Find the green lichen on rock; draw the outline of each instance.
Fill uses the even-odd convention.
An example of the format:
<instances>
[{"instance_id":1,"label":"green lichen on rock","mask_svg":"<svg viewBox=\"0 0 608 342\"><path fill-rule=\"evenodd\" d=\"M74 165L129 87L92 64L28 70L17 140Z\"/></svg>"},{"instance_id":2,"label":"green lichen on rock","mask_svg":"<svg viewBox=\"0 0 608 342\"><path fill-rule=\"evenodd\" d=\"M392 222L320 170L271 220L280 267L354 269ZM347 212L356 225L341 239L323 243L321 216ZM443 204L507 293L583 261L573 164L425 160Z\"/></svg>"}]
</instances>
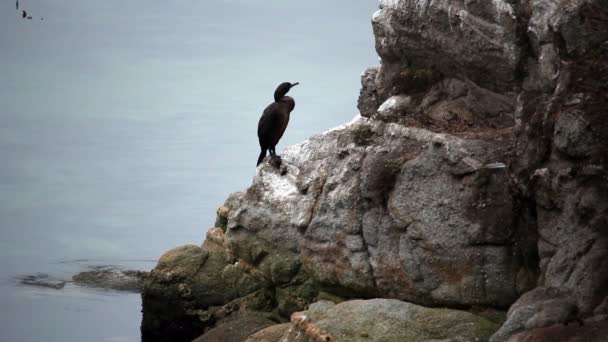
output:
<instances>
[{"instance_id":1,"label":"green lichen on rock","mask_svg":"<svg viewBox=\"0 0 608 342\"><path fill-rule=\"evenodd\" d=\"M218 207L217 214L215 223L215 227L220 227L224 231L226 231L227 227L229 211L229 208L228 208L224 206L219 208Z\"/></svg>"},{"instance_id":2,"label":"green lichen on rock","mask_svg":"<svg viewBox=\"0 0 608 342\"><path fill-rule=\"evenodd\" d=\"M191 245L178 247L164 254L160 259L157 266L144 281L142 296L143 305L142 338L147 341L178 340L191 340L215 325L219 321L241 308L266 309L272 306L273 300L263 288L262 283L237 265L230 263L224 247L215 240L208 238L202 247Z\"/></svg>"},{"instance_id":3,"label":"green lichen on rock","mask_svg":"<svg viewBox=\"0 0 608 342\"><path fill-rule=\"evenodd\" d=\"M279 312L282 316L289 317L294 312L303 310L312 302L317 298L318 292L318 286L313 280L308 280L302 284L280 287L276 287L276 299L278 306Z\"/></svg>"},{"instance_id":4,"label":"green lichen on rock","mask_svg":"<svg viewBox=\"0 0 608 342\"><path fill-rule=\"evenodd\" d=\"M370 144L373 137L374 133L369 125L358 125L353 131L353 139L356 145L359 146L367 146Z\"/></svg>"},{"instance_id":5,"label":"green lichen on rock","mask_svg":"<svg viewBox=\"0 0 608 342\"><path fill-rule=\"evenodd\" d=\"M335 294L330 292L322 291L321 289L318 294L317 299L320 301L327 301L332 302L336 304L346 301L346 299Z\"/></svg>"},{"instance_id":6,"label":"green lichen on rock","mask_svg":"<svg viewBox=\"0 0 608 342\"><path fill-rule=\"evenodd\" d=\"M186 278L195 274L205 263L208 257L208 252L202 250L201 246L191 245L186 245L184 246L177 247L163 254L159 260L155 270L158 272L165 272L165 276L173 278L177 277L182 278Z\"/></svg>"}]
</instances>

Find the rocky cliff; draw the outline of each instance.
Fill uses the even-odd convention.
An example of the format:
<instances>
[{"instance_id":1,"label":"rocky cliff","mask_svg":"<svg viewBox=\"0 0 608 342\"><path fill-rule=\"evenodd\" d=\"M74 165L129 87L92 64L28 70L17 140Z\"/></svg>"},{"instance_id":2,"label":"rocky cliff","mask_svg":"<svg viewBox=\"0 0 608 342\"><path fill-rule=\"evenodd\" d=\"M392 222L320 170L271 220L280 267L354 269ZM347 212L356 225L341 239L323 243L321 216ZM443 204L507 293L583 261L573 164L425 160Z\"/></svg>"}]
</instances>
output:
<instances>
[{"instance_id":1,"label":"rocky cliff","mask_svg":"<svg viewBox=\"0 0 608 342\"><path fill-rule=\"evenodd\" d=\"M599 341L608 335L608 6L606 0L384 0L372 20L381 65L364 71L359 104L360 115L349 123L286 149L281 167L261 164L250 188L230 196L218 214L217 227L209 231L203 246L183 246L165 254L144 284L142 334L145 341L179 340L228 341L377 341L476 340L509 341Z\"/></svg>"}]
</instances>

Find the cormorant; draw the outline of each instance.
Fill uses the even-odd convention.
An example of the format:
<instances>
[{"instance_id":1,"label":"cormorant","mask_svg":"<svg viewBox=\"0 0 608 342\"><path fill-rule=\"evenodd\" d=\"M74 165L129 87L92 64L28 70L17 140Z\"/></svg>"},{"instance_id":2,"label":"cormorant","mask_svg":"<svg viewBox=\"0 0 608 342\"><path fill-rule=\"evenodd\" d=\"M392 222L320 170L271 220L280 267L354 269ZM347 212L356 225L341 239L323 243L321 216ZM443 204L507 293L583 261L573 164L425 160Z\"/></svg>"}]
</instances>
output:
<instances>
[{"instance_id":1,"label":"cormorant","mask_svg":"<svg viewBox=\"0 0 608 342\"><path fill-rule=\"evenodd\" d=\"M27 13L24 9L22 12L22 18L26 18L27 17Z\"/></svg>"},{"instance_id":2,"label":"cormorant","mask_svg":"<svg viewBox=\"0 0 608 342\"><path fill-rule=\"evenodd\" d=\"M299 84L298 82L294 83L284 82L279 85L275 91L274 96L275 101L266 107L258 123L258 135L261 151L257 163L258 166L265 157L268 150L272 156L276 156L275 148L282 136L288 124L291 112L295 106L295 102L293 98L286 95L291 88Z\"/></svg>"},{"instance_id":3,"label":"cormorant","mask_svg":"<svg viewBox=\"0 0 608 342\"><path fill-rule=\"evenodd\" d=\"M20 9L19 8L19 2L20 1L16 0L16 10Z\"/></svg>"}]
</instances>

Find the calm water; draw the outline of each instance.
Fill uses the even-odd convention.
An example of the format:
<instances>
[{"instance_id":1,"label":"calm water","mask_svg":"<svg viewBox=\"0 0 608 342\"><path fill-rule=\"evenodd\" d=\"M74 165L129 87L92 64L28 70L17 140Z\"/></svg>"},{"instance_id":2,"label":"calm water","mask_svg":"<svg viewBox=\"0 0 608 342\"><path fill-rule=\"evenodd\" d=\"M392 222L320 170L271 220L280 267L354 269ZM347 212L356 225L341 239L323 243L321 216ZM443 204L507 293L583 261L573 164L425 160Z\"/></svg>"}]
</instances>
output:
<instances>
[{"instance_id":1,"label":"calm water","mask_svg":"<svg viewBox=\"0 0 608 342\"><path fill-rule=\"evenodd\" d=\"M181 244L202 242L206 229L213 224L216 209L231 192L243 189L250 184L258 153L256 127L261 110L271 101L275 86L282 81L298 81L302 84L293 91L297 104L288 129L277 151L354 117L361 73L367 66L377 64L370 19L377 6L377 0L292 1L276 0L208 0L204 1L114 0L21 0L19 5L33 16L32 21L19 18L12 0L0 3L0 341L138 341L141 303L138 295L87 289L69 285L61 291L16 285L15 276L40 272L66 279L93 264L109 264L138 269L150 269L162 252Z\"/></svg>"}]
</instances>

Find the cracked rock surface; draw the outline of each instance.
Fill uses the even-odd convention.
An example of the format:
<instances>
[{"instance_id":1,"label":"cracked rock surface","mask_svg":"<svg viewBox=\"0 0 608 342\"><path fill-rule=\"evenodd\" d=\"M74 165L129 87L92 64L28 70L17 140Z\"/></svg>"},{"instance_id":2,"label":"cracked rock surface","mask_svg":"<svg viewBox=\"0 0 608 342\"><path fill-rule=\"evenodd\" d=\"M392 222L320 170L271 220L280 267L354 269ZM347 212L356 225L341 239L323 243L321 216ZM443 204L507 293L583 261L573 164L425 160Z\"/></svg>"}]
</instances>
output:
<instances>
[{"instance_id":1,"label":"cracked rock surface","mask_svg":"<svg viewBox=\"0 0 608 342\"><path fill-rule=\"evenodd\" d=\"M275 255L281 253L281 259L300 262L306 273L322 287L344 297L386 297L433 305L483 305L506 307L517 298L519 289L532 285L518 283L518 274L528 272L517 248L511 243L517 225L512 216L514 201L508 190L508 173L503 169L490 169L485 166L500 161L506 161L510 148L508 143L497 144L478 140L466 140L421 129L360 118L353 123L290 148L283 154L284 170L277 170L266 164L260 168L252 187L245 192L233 195L227 204L231 207L226 235L226 243L237 256L255 265L271 279Z\"/></svg>"}]
</instances>

